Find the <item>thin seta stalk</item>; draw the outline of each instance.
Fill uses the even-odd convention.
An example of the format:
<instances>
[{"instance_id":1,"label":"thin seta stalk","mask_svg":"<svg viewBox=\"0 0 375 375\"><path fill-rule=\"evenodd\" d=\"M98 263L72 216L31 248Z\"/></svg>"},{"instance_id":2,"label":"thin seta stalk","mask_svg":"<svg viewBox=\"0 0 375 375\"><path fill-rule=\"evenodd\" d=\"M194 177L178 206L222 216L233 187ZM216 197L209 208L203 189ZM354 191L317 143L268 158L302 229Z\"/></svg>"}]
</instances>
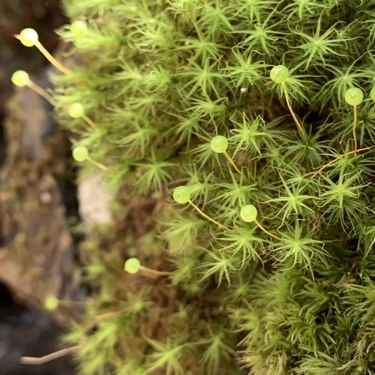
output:
<instances>
[{"instance_id":1,"label":"thin seta stalk","mask_svg":"<svg viewBox=\"0 0 375 375\"><path fill-rule=\"evenodd\" d=\"M339 160L348 155L357 154L357 153L367 151L372 149L375 148L375 145L374 145L372 146L371 146L355 150L348 152L345 153L340 155L336 158L324 165L311 176L311 179L313 179L317 176L325 169Z\"/></svg>"},{"instance_id":2,"label":"thin seta stalk","mask_svg":"<svg viewBox=\"0 0 375 375\"><path fill-rule=\"evenodd\" d=\"M212 222L221 228L225 230L230 232L234 232L235 231L231 229L220 223L206 214L197 206L189 199L188 202L196 211L208 220Z\"/></svg>"},{"instance_id":3,"label":"thin seta stalk","mask_svg":"<svg viewBox=\"0 0 375 375\"><path fill-rule=\"evenodd\" d=\"M357 107L363 100L364 95L361 89L357 88L349 88L345 93L345 100L349 105L353 106L353 118L352 131L354 143L354 155L356 155L357 145L356 127L357 125Z\"/></svg>"},{"instance_id":4,"label":"thin seta stalk","mask_svg":"<svg viewBox=\"0 0 375 375\"><path fill-rule=\"evenodd\" d=\"M41 96L54 106L55 102L51 95L48 92L38 85L30 80L28 73L22 70L17 70L19 71L14 72L12 76L11 75L11 80L14 85L18 87L28 87Z\"/></svg>"},{"instance_id":5,"label":"thin seta stalk","mask_svg":"<svg viewBox=\"0 0 375 375\"><path fill-rule=\"evenodd\" d=\"M54 106L56 105L56 103L52 96L45 90L41 87L35 83L30 80L28 73L22 70L17 70L19 71L14 72L11 78L13 84L19 87L28 87L41 96ZM68 113L70 117L75 118L83 118L86 123L94 130L98 130L98 126L85 114L84 108L81 103L74 103L69 106Z\"/></svg>"},{"instance_id":6,"label":"thin seta stalk","mask_svg":"<svg viewBox=\"0 0 375 375\"><path fill-rule=\"evenodd\" d=\"M265 233L270 236L282 242L283 240L284 242L284 240L277 236L273 234L267 230L255 219L254 220L255 224Z\"/></svg>"},{"instance_id":7,"label":"thin seta stalk","mask_svg":"<svg viewBox=\"0 0 375 375\"><path fill-rule=\"evenodd\" d=\"M73 149L72 155L74 159L78 162L83 162L87 160L99 168L107 172L111 171L110 170L109 168L102 164L94 160L89 156L89 152L87 148L84 146L78 146Z\"/></svg>"},{"instance_id":8,"label":"thin seta stalk","mask_svg":"<svg viewBox=\"0 0 375 375\"><path fill-rule=\"evenodd\" d=\"M352 131L354 143L354 150L357 150L357 139L356 132L357 114L357 107L356 104L353 108L353 120ZM354 155L356 155L356 151L355 151Z\"/></svg>"},{"instance_id":9,"label":"thin seta stalk","mask_svg":"<svg viewBox=\"0 0 375 375\"><path fill-rule=\"evenodd\" d=\"M317 171L312 175L311 179L314 179L318 175L325 169L339 160L348 155L352 155L352 154L356 156L358 152L363 152L371 149L375 147L375 146L371 146L359 149L357 149L358 145L357 144L357 137L356 133L357 119L357 106L362 103L364 95L361 89L357 88L349 88L345 93L345 100L349 105L353 106L353 117L352 132L354 143L354 150L345 153L340 155L336 158L324 165Z\"/></svg>"},{"instance_id":10,"label":"thin seta stalk","mask_svg":"<svg viewBox=\"0 0 375 375\"><path fill-rule=\"evenodd\" d=\"M139 259L135 257L134 257L127 259L124 264L124 269L127 273L131 274L135 274L142 271L146 273L152 274L158 276L168 276L173 274L173 272L161 271L155 270L141 265L141 263Z\"/></svg>"},{"instance_id":11,"label":"thin seta stalk","mask_svg":"<svg viewBox=\"0 0 375 375\"><path fill-rule=\"evenodd\" d=\"M77 78L70 70L65 67L49 53L45 47L40 43L38 33L34 29L30 28L25 28L18 34L13 36L18 39L23 45L27 47L31 47L35 46L46 58L54 67L63 73L73 78Z\"/></svg>"},{"instance_id":12,"label":"thin seta stalk","mask_svg":"<svg viewBox=\"0 0 375 375\"><path fill-rule=\"evenodd\" d=\"M104 171L108 172L109 170L110 169L106 166L94 160L89 156L87 156L87 160L89 161L96 166Z\"/></svg>"},{"instance_id":13,"label":"thin seta stalk","mask_svg":"<svg viewBox=\"0 0 375 375\"><path fill-rule=\"evenodd\" d=\"M307 134L304 128L298 119L295 113L292 108L289 96L286 83L289 77L289 71L287 67L283 65L279 65L273 67L270 72L270 77L272 81L278 84L281 84L282 90L284 94L288 108L293 118L299 132L304 142L308 140Z\"/></svg>"},{"instance_id":14,"label":"thin seta stalk","mask_svg":"<svg viewBox=\"0 0 375 375\"><path fill-rule=\"evenodd\" d=\"M35 44L35 46L46 58L49 62L61 72L72 78L76 78L74 74L69 69L64 66L48 52L42 44L38 41Z\"/></svg>"},{"instance_id":15,"label":"thin seta stalk","mask_svg":"<svg viewBox=\"0 0 375 375\"><path fill-rule=\"evenodd\" d=\"M224 154L224 155L228 161L230 163L237 173L241 175L244 179L244 180L248 180L246 176L242 173L236 165L233 160L226 151L222 153Z\"/></svg>"},{"instance_id":16,"label":"thin seta stalk","mask_svg":"<svg viewBox=\"0 0 375 375\"><path fill-rule=\"evenodd\" d=\"M292 108L289 97L287 89L285 82L283 82L282 85L283 90L285 97L287 105L292 116L296 124L303 141L307 142L307 134L305 130L299 121L297 117Z\"/></svg>"},{"instance_id":17,"label":"thin seta stalk","mask_svg":"<svg viewBox=\"0 0 375 375\"><path fill-rule=\"evenodd\" d=\"M220 136L216 136L211 140L210 145L211 149L216 153L220 154L220 153L224 154L224 155L228 161L238 174L239 174L243 177L245 181L248 181L248 179L243 173L237 166L227 152L228 145L228 141L226 137L222 136L218 135Z\"/></svg>"},{"instance_id":18,"label":"thin seta stalk","mask_svg":"<svg viewBox=\"0 0 375 375\"><path fill-rule=\"evenodd\" d=\"M68 111L69 116L73 118L83 118L86 123L92 128L95 130L98 130L98 126L85 114L85 110L82 104L78 102L77 102L70 105Z\"/></svg>"},{"instance_id":19,"label":"thin seta stalk","mask_svg":"<svg viewBox=\"0 0 375 375\"><path fill-rule=\"evenodd\" d=\"M276 239L281 242L285 241L281 238L273 234L267 230L261 225L257 219L258 213L257 208L253 205L249 204L242 207L240 212L240 216L242 220L248 223L254 222L257 226L260 229L266 234L271 237Z\"/></svg>"},{"instance_id":20,"label":"thin seta stalk","mask_svg":"<svg viewBox=\"0 0 375 375\"><path fill-rule=\"evenodd\" d=\"M30 81L25 85L34 91L45 99L51 104L54 105L55 103L54 99L52 97L48 92L38 85L31 81Z\"/></svg>"},{"instance_id":21,"label":"thin seta stalk","mask_svg":"<svg viewBox=\"0 0 375 375\"><path fill-rule=\"evenodd\" d=\"M185 186L179 186L174 190L173 194L173 198L177 203L182 204L188 203L201 215L208 220L215 224L222 229L233 233L236 231L234 230L229 228L212 218L201 210L201 209L192 202L190 198L191 193L190 192L189 188Z\"/></svg>"}]
</instances>

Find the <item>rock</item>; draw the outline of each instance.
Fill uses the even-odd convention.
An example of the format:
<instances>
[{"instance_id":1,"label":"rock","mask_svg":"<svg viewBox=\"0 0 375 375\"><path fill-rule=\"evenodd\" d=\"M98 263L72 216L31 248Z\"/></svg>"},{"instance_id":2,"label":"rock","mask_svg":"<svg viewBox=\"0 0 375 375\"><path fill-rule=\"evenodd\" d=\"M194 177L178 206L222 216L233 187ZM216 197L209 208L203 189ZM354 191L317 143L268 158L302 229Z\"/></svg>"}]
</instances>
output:
<instances>
[{"instance_id":1,"label":"rock","mask_svg":"<svg viewBox=\"0 0 375 375\"><path fill-rule=\"evenodd\" d=\"M91 174L82 176L81 181L78 186L78 190L79 210L81 218L85 227L91 226L95 224L105 224L110 222L112 218L110 207L115 195L115 192L111 192L105 185L105 172L97 170Z\"/></svg>"}]
</instances>

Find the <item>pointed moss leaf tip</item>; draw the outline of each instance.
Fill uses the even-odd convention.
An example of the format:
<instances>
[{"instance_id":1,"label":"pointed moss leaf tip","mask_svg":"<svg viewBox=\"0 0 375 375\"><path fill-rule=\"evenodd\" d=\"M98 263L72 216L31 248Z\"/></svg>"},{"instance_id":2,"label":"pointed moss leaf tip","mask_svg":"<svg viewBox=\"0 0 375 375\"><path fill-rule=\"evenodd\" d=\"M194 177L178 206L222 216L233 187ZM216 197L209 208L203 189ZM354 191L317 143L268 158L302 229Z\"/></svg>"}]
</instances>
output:
<instances>
[{"instance_id":1,"label":"pointed moss leaf tip","mask_svg":"<svg viewBox=\"0 0 375 375\"><path fill-rule=\"evenodd\" d=\"M213 138L210 143L211 149L216 153L223 153L227 150L228 146L228 141L226 137L222 136L217 136Z\"/></svg>"},{"instance_id":2,"label":"pointed moss leaf tip","mask_svg":"<svg viewBox=\"0 0 375 375\"><path fill-rule=\"evenodd\" d=\"M364 95L361 89L357 88L349 88L345 93L345 100L349 105L356 106L360 104L363 100Z\"/></svg>"},{"instance_id":3,"label":"pointed moss leaf tip","mask_svg":"<svg viewBox=\"0 0 375 375\"><path fill-rule=\"evenodd\" d=\"M173 199L178 203L182 204L187 203L190 199L190 189L185 186L180 186L175 189L173 193Z\"/></svg>"},{"instance_id":4,"label":"pointed moss leaf tip","mask_svg":"<svg viewBox=\"0 0 375 375\"><path fill-rule=\"evenodd\" d=\"M273 67L270 72L270 78L276 83L282 83L286 81L289 77L289 71L287 67L283 65L279 65Z\"/></svg>"},{"instance_id":5,"label":"pointed moss leaf tip","mask_svg":"<svg viewBox=\"0 0 375 375\"><path fill-rule=\"evenodd\" d=\"M129 273L132 274L136 274L139 270L141 266L139 259L134 257L132 258L127 259L124 265L124 270Z\"/></svg>"},{"instance_id":6,"label":"pointed moss leaf tip","mask_svg":"<svg viewBox=\"0 0 375 375\"><path fill-rule=\"evenodd\" d=\"M257 210L255 206L251 205L245 205L247 206L242 207L240 213L241 219L245 221L246 222L253 222L257 217Z\"/></svg>"}]
</instances>

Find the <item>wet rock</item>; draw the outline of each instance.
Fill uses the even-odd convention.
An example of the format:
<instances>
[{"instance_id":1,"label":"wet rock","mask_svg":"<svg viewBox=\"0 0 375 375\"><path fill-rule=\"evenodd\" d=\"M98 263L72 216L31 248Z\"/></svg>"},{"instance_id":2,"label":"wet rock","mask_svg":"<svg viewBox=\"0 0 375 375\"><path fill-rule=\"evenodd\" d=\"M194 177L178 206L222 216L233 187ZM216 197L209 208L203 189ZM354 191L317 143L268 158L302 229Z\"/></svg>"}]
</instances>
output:
<instances>
[{"instance_id":1,"label":"wet rock","mask_svg":"<svg viewBox=\"0 0 375 375\"><path fill-rule=\"evenodd\" d=\"M42 159L44 147L43 146L44 141L56 134L58 125L53 119L51 115L53 111L53 106L45 99L27 87L23 87L18 90L19 99L19 103L21 111L19 114L24 125L21 142L28 158L32 161L39 161ZM31 77L34 82L41 87L46 90L52 86L48 79L48 75L50 74L50 68L42 70L42 73L35 78Z\"/></svg>"},{"instance_id":2,"label":"wet rock","mask_svg":"<svg viewBox=\"0 0 375 375\"><path fill-rule=\"evenodd\" d=\"M42 307L46 297L52 295L64 300L81 300L85 298L85 292L80 286L80 268L76 261L76 248L67 224L61 191L57 180L67 174L66 154L70 152L68 141L62 142L63 133L50 118L44 99L35 98L36 94L27 88L20 89L9 104L5 125L8 137L8 152L6 163L1 172L0 179L3 201L0 202L8 215L9 225L3 229L4 247L0 252L0 281L5 283L19 299L30 306ZM56 311L55 318L63 323L76 318L83 312L73 307ZM48 143L44 142L48 135Z\"/></svg>"},{"instance_id":3,"label":"wet rock","mask_svg":"<svg viewBox=\"0 0 375 375\"><path fill-rule=\"evenodd\" d=\"M15 303L12 299L10 294L4 285L0 284L0 375L73 375L75 371L70 357L61 358L39 366L21 365L19 360L23 356L42 356L59 349L58 337L63 332L50 316L33 311Z\"/></svg>"},{"instance_id":4,"label":"wet rock","mask_svg":"<svg viewBox=\"0 0 375 375\"><path fill-rule=\"evenodd\" d=\"M66 179L70 147L65 134L50 118L50 106L30 90L26 88L15 91L15 96L9 101L4 124L6 131L7 153L5 163L0 172L0 205L1 209L0 234L2 241L0 248L0 281L11 291L17 306L26 306L16 313L9 314L1 320L1 314L6 313L7 309L0 307L0 375L33 374L74 375L72 367L53 367L51 371L47 364L42 366L19 365L19 356L43 356L58 349L57 340L61 331L55 322L65 325L78 320L83 312L83 304L73 304L61 306L49 316L44 313L44 301L49 296L54 296L63 301L84 301L87 295L86 289L82 287L80 266L78 259L76 245L68 226L63 196L64 190L59 182ZM43 80L43 76L38 83L44 85Z\"/></svg>"},{"instance_id":5,"label":"wet rock","mask_svg":"<svg viewBox=\"0 0 375 375\"><path fill-rule=\"evenodd\" d=\"M14 91L10 76L16 70L22 69L33 75L38 84L45 87L49 85L46 71L40 76L35 76L47 62L37 49L24 47L14 36L27 26L37 29L42 44L51 52L56 48L59 40L53 30L61 26L66 20L60 10L60 0L0 0L0 131L0 324L0 375L75 375L69 356L38 366L20 365L20 356L42 356L59 349L59 337L62 331L56 322L63 324L79 317L83 309L58 309L53 316L43 312L43 304L46 294L52 294L61 299L84 300L86 292L80 285L80 269L77 263L75 245L66 223L65 210L65 202L66 187L60 183L66 179L66 164L64 149L69 142L49 116L51 106L28 89L20 90L9 105L3 127L4 105ZM51 158L48 154L56 155L57 159Z\"/></svg>"}]
</instances>

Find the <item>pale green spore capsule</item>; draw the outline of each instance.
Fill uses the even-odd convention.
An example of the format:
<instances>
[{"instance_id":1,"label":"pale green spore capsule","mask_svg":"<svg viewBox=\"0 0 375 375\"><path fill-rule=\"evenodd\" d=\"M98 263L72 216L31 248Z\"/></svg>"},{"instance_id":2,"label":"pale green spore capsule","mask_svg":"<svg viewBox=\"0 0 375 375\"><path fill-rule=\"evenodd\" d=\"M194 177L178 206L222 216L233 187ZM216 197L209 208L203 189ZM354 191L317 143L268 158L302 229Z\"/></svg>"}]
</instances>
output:
<instances>
[{"instance_id":1,"label":"pale green spore capsule","mask_svg":"<svg viewBox=\"0 0 375 375\"><path fill-rule=\"evenodd\" d=\"M210 145L212 150L216 153L223 153L227 150L228 146L228 141L226 137L222 136L216 136L211 140Z\"/></svg>"},{"instance_id":2,"label":"pale green spore capsule","mask_svg":"<svg viewBox=\"0 0 375 375\"><path fill-rule=\"evenodd\" d=\"M345 100L349 105L356 106L360 104L363 100L364 95L362 91L358 88L349 88L345 93Z\"/></svg>"},{"instance_id":3,"label":"pale green spore capsule","mask_svg":"<svg viewBox=\"0 0 375 375\"><path fill-rule=\"evenodd\" d=\"M19 39L24 46L31 47L35 45L39 38L38 34L34 29L30 28L24 28L20 33L20 37Z\"/></svg>"},{"instance_id":4,"label":"pale green spore capsule","mask_svg":"<svg viewBox=\"0 0 375 375\"><path fill-rule=\"evenodd\" d=\"M72 22L71 27L70 29L73 36L77 38L85 36L87 33L87 26L85 22L77 20L77 21Z\"/></svg>"},{"instance_id":5,"label":"pale green spore capsule","mask_svg":"<svg viewBox=\"0 0 375 375\"><path fill-rule=\"evenodd\" d=\"M273 67L270 72L270 78L276 83L282 83L286 81L289 77L289 71L287 67L283 65L279 65Z\"/></svg>"},{"instance_id":6,"label":"pale green spore capsule","mask_svg":"<svg viewBox=\"0 0 375 375\"><path fill-rule=\"evenodd\" d=\"M11 75L11 80L13 84L19 87L23 87L26 86L29 81L29 77L28 73L22 70L17 70L19 71L14 72L12 76Z\"/></svg>"},{"instance_id":7,"label":"pale green spore capsule","mask_svg":"<svg viewBox=\"0 0 375 375\"><path fill-rule=\"evenodd\" d=\"M88 154L88 149L84 146L78 146L73 149L72 155L75 161L76 160L78 162L82 162L86 160L87 160L89 153Z\"/></svg>"},{"instance_id":8,"label":"pale green spore capsule","mask_svg":"<svg viewBox=\"0 0 375 375\"><path fill-rule=\"evenodd\" d=\"M251 205L245 205L247 206L242 207L240 213L241 219L245 221L246 222L253 222L257 217L257 210L255 206Z\"/></svg>"},{"instance_id":9,"label":"pale green spore capsule","mask_svg":"<svg viewBox=\"0 0 375 375\"><path fill-rule=\"evenodd\" d=\"M49 311L53 311L57 309L59 306L59 301L56 297L52 296L46 299L44 303L44 307Z\"/></svg>"},{"instance_id":10,"label":"pale green spore capsule","mask_svg":"<svg viewBox=\"0 0 375 375\"><path fill-rule=\"evenodd\" d=\"M181 186L174 189L173 194L173 198L177 203L182 204L187 203L190 199L190 189L185 186Z\"/></svg>"},{"instance_id":11,"label":"pale green spore capsule","mask_svg":"<svg viewBox=\"0 0 375 375\"><path fill-rule=\"evenodd\" d=\"M124 266L124 270L129 273L132 274L136 274L139 270L141 266L141 264L138 258L130 258L125 262Z\"/></svg>"},{"instance_id":12,"label":"pale green spore capsule","mask_svg":"<svg viewBox=\"0 0 375 375\"><path fill-rule=\"evenodd\" d=\"M81 118L84 114L84 108L81 103L74 103L69 107L68 112L69 116L73 118Z\"/></svg>"}]
</instances>

